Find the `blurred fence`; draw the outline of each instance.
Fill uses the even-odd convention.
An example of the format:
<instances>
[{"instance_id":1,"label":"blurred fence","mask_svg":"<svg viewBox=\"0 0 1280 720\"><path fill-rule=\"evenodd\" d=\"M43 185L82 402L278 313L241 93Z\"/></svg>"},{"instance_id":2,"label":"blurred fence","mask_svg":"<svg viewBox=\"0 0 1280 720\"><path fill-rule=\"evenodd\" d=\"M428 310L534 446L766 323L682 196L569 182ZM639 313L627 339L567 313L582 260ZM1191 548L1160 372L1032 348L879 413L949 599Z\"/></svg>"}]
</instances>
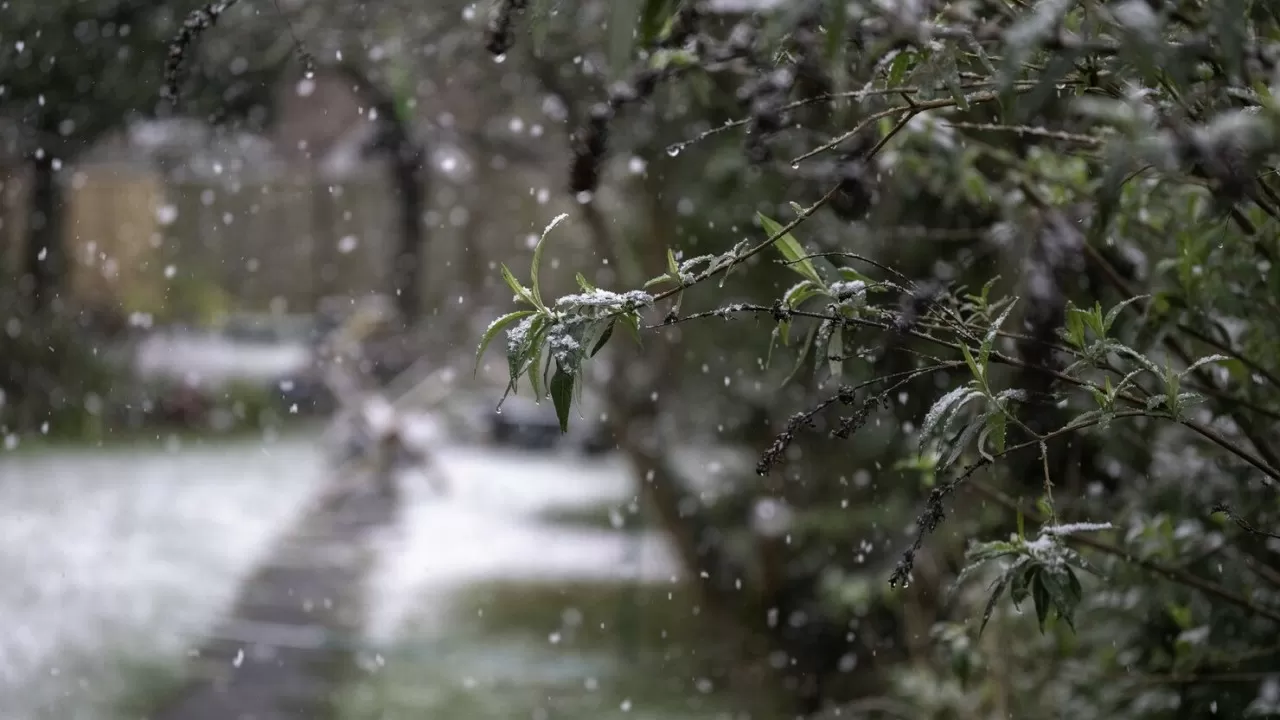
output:
<instances>
[{"instance_id":1,"label":"blurred fence","mask_svg":"<svg viewBox=\"0 0 1280 720\"><path fill-rule=\"evenodd\" d=\"M188 315L217 304L244 310L312 308L319 297L334 294L358 294L386 288L396 241L394 195L380 178L364 178L338 185L304 177L249 183L162 179L157 173L127 165L80 167L66 174L63 226L69 263L67 286L79 303L163 314ZM0 256L9 272L20 272L28 206L27 183L19 173L0 174Z\"/></svg>"},{"instance_id":2,"label":"blurred fence","mask_svg":"<svg viewBox=\"0 0 1280 720\"><path fill-rule=\"evenodd\" d=\"M159 319L196 320L225 311L309 311L320 297L387 291L398 241L396 195L380 172L362 173L339 184L303 173L260 181L170 179L140 163L120 162L74 167L62 173L65 184L63 223L70 266L66 285L76 306L150 313ZM576 209L567 196L548 203L547 193L531 191L550 184L541 171L490 171L462 182L434 181L426 206L423 293L428 317L484 321L492 307L510 304L510 292L499 279L497 264L504 261L525 275L534 239L556 211ZM12 278L21 273L28 210L27 182L22 174L0 167L0 271ZM569 223L558 236L543 265L543 282L567 292L575 289L574 272L605 270L581 255L585 246L576 223Z\"/></svg>"}]
</instances>

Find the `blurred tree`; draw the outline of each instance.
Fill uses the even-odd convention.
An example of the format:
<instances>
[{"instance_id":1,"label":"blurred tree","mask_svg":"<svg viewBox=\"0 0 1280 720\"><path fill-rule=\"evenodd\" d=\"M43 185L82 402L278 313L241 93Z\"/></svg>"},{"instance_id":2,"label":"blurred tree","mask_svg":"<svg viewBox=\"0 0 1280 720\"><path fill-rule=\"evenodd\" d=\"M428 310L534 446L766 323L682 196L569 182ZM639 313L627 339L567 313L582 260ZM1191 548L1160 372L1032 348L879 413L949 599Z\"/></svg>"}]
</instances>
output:
<instances>
[{"instance_id":1,"label":"blurred tree","mask_svg":"<svg viewBox=\"0 0 1280 720\"><path fill-rule=\"evenodd\" d=\"M159 3L131 0L11 0L0 6L0 115L17 127L20 149L31 171L30 214L20 289L31 310L44 311L57 299L67 259L59 222L62 212L62 193L58 172L108 133L138 118L171 115L174 109L161 98L170 41L195 2ZM266 92L281 63L289 59L293 46L286 44L273 52L262 36L247 32L204 49L221 61L201 64L182 87L195 97L180 109L216 120L233 117L237 123L260 126L267 120ZM232 18L241 27L253 27L244 21L258 11L250 10ZM252 56L246 55L246 48L257 44Z\"/></svg>"},{"instance_id":2,"label":"blurred tree","mask_svg":"<svg viewBox=\"0 0 1280 720\"><path fill-rule=\"evenodd\" d=\"M760 459L761 482L734 486L788 540L783 560L761 539L754 562L791 575L778 593L764 596L803 710L861 695L848 714L873 713L867 695L889 696L913 717L1021 717L1053 703L1074 717L1174 717L1276 713L1274 632L1280 619L1280 556L1274 548L1280 461L1268 440L1277 418L1276 340L1272 259L1280 199L1270 184L1280 110L1273 101L1280 33L1274 13L1248 4L1046 3L1016 7L978 0L947 5L804 2L752 14L728 27L703 4L653 1L559 9L547 3L493 2L488 46L545 83L594 81L594 102L575 89L558 91L575 108L567 180L615 266L627 266L611 215L591 206L620 181L609 169L637 151L648 161L638 213L651 228L633 264L659 276L642 291L635 276L616 278L628 291L583 290L557 300L542 293L535 268L508 280L524 311L495 323L486 342L507 327L511 369L550 396L565 422L589 352L619 323L663 326L634 360L616 368L636 390L629 418L648 417L637 438L619 440L648 475L647 489L707 585L724 569L706 562L707 538L731 536L744 520L717 519L661 475L667 443L655 397L680 397L670 415L711 394L708 366L725 368L725 386L773 385L787 369L765 371L767 337L748 350L743 331L713 329L746 314L775 326L773 355L793 355L804 406L790 394L761 393L758 402L784 426ZM836 682L870 654L896 660L874 684ZM797 283L771 292L758 260L783 259ZM913 537L883 591L884 557L905 524ZM964 584L950 602L942 592L962 567L993 582L984 594ZM736 157L698 153L736 128L746 131ZM1015 605L1033 606L1041 635L1022 631L1030 618L1002 610L1006 590ZM687 322L701 325L679 335L691 352L683 374L670 340ZM681 126L696 142L659 150ZM715 286L732 269L755 282ZM913 524L899 514L912 501L925 507ZM663 157L698 160L674 173ZM753 190L780 202L756 204ZM718 176L733 190L716 196Z\"/></svg>"}]
</instances>

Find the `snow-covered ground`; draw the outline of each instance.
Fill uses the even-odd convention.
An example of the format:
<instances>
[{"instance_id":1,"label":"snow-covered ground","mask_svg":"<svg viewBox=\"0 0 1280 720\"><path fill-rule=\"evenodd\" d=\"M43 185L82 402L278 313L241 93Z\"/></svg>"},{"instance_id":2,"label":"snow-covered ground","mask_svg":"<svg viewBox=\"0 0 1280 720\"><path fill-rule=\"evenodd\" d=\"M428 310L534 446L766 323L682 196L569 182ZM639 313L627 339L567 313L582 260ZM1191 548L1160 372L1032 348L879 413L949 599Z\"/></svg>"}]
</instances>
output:
<instances>
[{"instance_id":1,"label":"snow-covered ground","mask_svg":"<svg viewBox=\"0 0 1280 720\"><path fill-rule=\"evenodd\" d=\"M238 584L322 481L319 457L311 439L291 438L268 443L258 441L188 449L140 448L0 454L0 672L0 716L8 720L99 720L112 717L113 704L133 691L141 673L180 666L187 647L232 600Z\"/></svg>"},{"instance_id":2,"label":"snow-covered ground","mask_svg":"<svg viewBox=\"0 0 1280 720\"><path fill-rule=\"evenodd\" d=\"M155 446L90 450L0 453L0 693L0 716L6 720L108 720L117 716L119 699L139 691L139 672L180 671L187 649L232 601L239 583L324 482L325 462L316 436L294 436L268 442L252 441L183 448ZM426 624L449 636L447 610L466 589L491 581L670 581L678 570L667 541L654 533L629 533L552 524L541 518L546 510L632 501L632 477L620 459L444 445L436 433L436 456L451 489L444 497L433 494L429 484L409 473L403 478L406 500L400 522L382 536L380 559L370 579L369 647L378 647L408 636L421 637ZM423 610L439 607L438 617Z\"/></svg>"}]
</instances>

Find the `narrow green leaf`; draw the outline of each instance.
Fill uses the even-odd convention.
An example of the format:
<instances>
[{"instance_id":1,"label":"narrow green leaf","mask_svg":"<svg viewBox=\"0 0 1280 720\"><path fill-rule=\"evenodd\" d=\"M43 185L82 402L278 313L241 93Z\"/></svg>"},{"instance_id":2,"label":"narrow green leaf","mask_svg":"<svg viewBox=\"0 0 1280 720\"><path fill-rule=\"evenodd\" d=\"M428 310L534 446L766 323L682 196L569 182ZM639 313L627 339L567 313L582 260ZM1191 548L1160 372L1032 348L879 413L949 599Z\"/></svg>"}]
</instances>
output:
<instances>
[{"instance_id":1,"label":"narrow green leaf","mask_svg":"<svg viewBox=\"0 0 1280 720\"><path fill-rule=\"evenodd\" d=\"M1229 359L1226 355L1216 354L1197 359L1185 370L1180 375L1183 377L1192 373L1204 365L1211 363L1218 363Z\"/></svg>"},{"instance_id":2,"label":"narrow green leaf","mask_svg":"<svg viewBox=\"0 0 1280 720\"><path fill-rule=\"evenodd\" d=\"M790 309L797 309L802 303L811 298L822 293L822 291L812 280L805 280L789 289L783 298L783 302L786 307Z\"/></svg>"},{"instance_id":3,"label":"narrow green leaf","mask_svg":"<svg viewBox=\"0 0 1280 720\"><path fill-rule=\"evenodd\" d=\"M970 387L965 384L950 391L937 400L926 414L920 429L920 448L924 447L939 428L944 427L956 407L961 406L977 393Z\"/></svg>"},{"instance_id":4,"label":"narrow green leaf","mask_svg":"<svg viewBox=\"0 0 1280 720\"><path fill-rule=\"evenodd\" d=\"M986 416L984 432L979 439L979 450L987 460L994 460L994 455L987 452L984 447L989 441L996 454L1003 453L1005 449L1007 428L1007 417L1004 411L998 410Z\"/></svg>"},{"instance_id":5,"label":"narrow green leaf","mask_svg":"<svg viewBox=\"0 0 1280 720\"><path fill-rule=\"evenodd\" d=\"M1052 604L1052 608L1062 620L1066 622L1068 626L1074 629L1073 618L1075 608L1078 604L1078 597L1074 596L1068 579L1060 576L1058 572L1046 572L1039 573L1039 578Z\"/></svg>"},{"instance_id":6,"label":"narrow green leaf","mask_svg":"<svg viewBox=\"0 0 1280 720\"><path fill-rule=\"evenodd\" d=\"M1068 306L1066 322L1066 335L1069 342L1075 347L1082 350L1085 346L1084 324L1079 312L1073 307Z\"/></svg>"},{"instance_id":7,"label":"narrow green leaf","mask_svg":"<svg viewBox=\"0 0 1280 720\"><path fill-rule=\"evenodd\" d=\"M1039 628L1042 633L1044 632L1044 626L1053 603L1048 590L1045 585L1044 580L1044 573L1037 573L1034 579L1031 583L1033 602L1035 606Z\"/></svg>"},{"instance_id":8,"label":"narrow green leaf","mask_svg":"<svg viewBox=\"0 0 1280 720\"><path fill-rule=\"evenodd\" d=\"M891 62L886 83L886 87L893 88L901 86L904 77L914 58L914 54L906 51L901 51Z\"/></svg>"},{"instance_id":9,"label":"narrow green leaf","mask_svg":"<svg viewBox=\"0 0 1280 720\"><path fill-rule=\"evenodd\" d=\"M501 271L503 278L518 298L533 306L541 308L541 306L534 298L528 289L523 286L504 263L501 267Z\"/></svg>"},{"instance_id":10,"label":"narrow green leaf","mask_svg":"<svg viewBox=\"0 0 1280 720\"><path fill-rule=\"evenodd\" d=\"M996 339L1000 330L1012 311L1016 303L1016 301L1009 304L992 324L989 329L980 347L979 362L984 371L984 377L988 366L989 357Z\"/></svg>"},{"instance_id":11,"label":"narrow green leaf","mask_svg":"<svg viewBox=\"0 0 1280 720\"><path fill-rule=\"evenodd\" d=\"M999 577L995 583L984 609L978 634L980 637L993 614L996 606L1005 589L1010 582L1010 574L1006 572Z\"/></svg>"},{"instance_id":12,"label":"narrow green leaf","mask_svg":"<svg viewBox=\"0 0 1280 720\"><path fill-rule=\"evenodd\" d=\"M985 427L984 423L980 421L974 421L969 424L951 446L946 454L937 464L937 471L941 472L951 467L959 458L967 447L978 437Z\"/></svg>"},{"instance_id":13,"label":"narrow green leaf","mask_svg":"<svg viewBox=\"0 0 1280 720\"><path fill-rule=\"evenodd\" d=\"M550 393L557 416L561 433L567 433L570 409L574 392L575 377L564 371L557 362L555 373L550 380Z\"/></svg>"},{"instance_id":14,"label":"narrow green leaf","mask_svg":"<svg viewBox=\"0 0 1280 720\"><path fill-rule=\"evenodd\" d=\"M850 267L838 267L837 272L841 279L847 281L860 281L865 282L869 291L876 291L877 285L870 277Z\"/></svg>"},{"instance_id":15,"label":"narrow green leaf","mask_svg":"<svg viewBox=\"0 0 1280 720\"><path fill-rule=\"evenodd\" d=\"M535 310L522 310L509 313L498 318L490 324L483 334L477 350L473 376L477 374L482 357L494 338L505 328L515 322L535 313Z\"/></svg>"},{"instance_id":16,"label":"narrow green leaf","mask_svg":"<svg viewBox=\"0 0 1280 720\"><path fill-rule=\"evenodd\" d=\"M762 226L770 238L776 238L774 244L787 262L788 267L821 287L826 286L811 260L807 258L805 252L800 244L790 232L783 232L783 226L761 213L757 213Z\"/></svg>"},{"instance_id":17,"label":"narrow green leaf","mask_svg":"<svg viewBox=\"0 0 1280 720\"><path fill-rule=\"evenodd\" d=\"M544 367L543 356L543 344L539 343L533 347L527 373L528 379L532 390L535 403L540 403L545 395L544 385L542 379Z\"/></svg>"},{"instance_id":18,"label":"narrow green leaf","mask_svg":"<svg viewBox=\"0 0 1280 720\"><path fill-rule=\"evenodd\" d=\"M535 247L531 264L531 277L532 293L538 307L544 307L540 290L539 271L542 255L548 235L558 224L568 217L567 213L562 213L554 218L545 228Z\"/></svg>"},{"instance_id":19,"label":"narrow green leaf","mask_svg":"<svg viewBox=\"0 0 1280 720\"><path fill-rule=\"evenodd\" d=\"M672 249L668 248L666 253L668 274L677 279L680 275L679 264Z\"/></svg>"},{"instance_id":20,"label":"narrow green leaf","mask_svg":"<svg viewBox=\"0 0 1280 720\"><path fill-rule=\"evenodd\" d=\"M637 345L642 344L640 333L640 318L638 314L634 313L626 313L619 318L630 331Z\"/></svg>"},{"instance_id":21,"label":"narrow green leaf","mask_svg":"<svg viewBox=\"0 0 1280 720\"><path fill-rule=\"evenodd\" d=\"M1103 329L1104 333L1108 333L1121 311L1127 306L1133 303L1150 297L1150 295L1140 295L1125 300L1117 304L1108 311L1103 322Z\"/></svg>"},{"instance_id":22,"label":"narrow green leaf","mask_svg":"<svg viewBox=\"0 0 1280 720\"><path fill-rule=\"evenodd\" d=\"M985 383L985 378L979 366L973 356L970 350L966 344L961 343L960 348L965 361L972 373L974 378L981 383Z\"/></svg>"},{"instance_id":23,"label":"narrow green leaf","mask_svg":"<svg viewBox=\"0 0 1280 720\"><path fill-rule=\"evenodd\" d=\"M615 324L614 322L610 322L597 341L594 346L590 351L588 357L593 357L606 345L614 331Z\"/></svg>"},{"instance_id":24,"label":"narrow green leaf","mask_svg":"<svg viewBox=\"0 0 1280 720\"><path fill-rule=\"evenodd\" d=\"M582 290L586 292L592 292L597 289L579 272L575 275L575 279Z\"/></svg>"},{"instance_id":25,"label":"narrow green leaf","mask_svg":"<svg viewBox=\"0 0 1280 720\"><path fill-rule=\"evenodd\" d=\"M549 329L548 318L544 315L538 314L530 318L530 323L522 336L509 340L508 347L509 383L508 392L516 393L519 379L527 370L531 361L534 348L541 345Z\"/></svg>"},{"instance_id":26,"label":"narrow green leaf","mask_svg":"<svg viewBox=\"0 0 1280 720\"><path fill-rule=\"evenodd\" d=\"M1030 585L1039 569L1034 563L1025 562L1019 567L1012 569L1013 576L1010 587L1010 598L1015 607L1020 610L1020 604L1030 595Z\"/></svg>"}]
</instances>

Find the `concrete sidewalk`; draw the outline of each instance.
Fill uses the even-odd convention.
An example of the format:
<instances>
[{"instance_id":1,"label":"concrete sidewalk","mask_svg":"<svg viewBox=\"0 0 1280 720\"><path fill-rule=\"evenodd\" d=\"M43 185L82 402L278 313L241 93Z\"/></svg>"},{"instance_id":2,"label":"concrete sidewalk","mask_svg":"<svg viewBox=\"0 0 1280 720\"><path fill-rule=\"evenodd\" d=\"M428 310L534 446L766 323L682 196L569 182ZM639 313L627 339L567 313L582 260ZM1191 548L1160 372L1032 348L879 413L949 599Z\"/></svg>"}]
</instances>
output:
<instances>
[{"instance_id":1,"label":"concrete sidewalk","mask_svg":"<svg viewBox=\"0 0 1280 720\"><path fill-rule=\"evenodd\" d=\"M397 521L399 497L378 493L369 485L354 486L349 480L335 483L306 511L243 585L233 608L191 660L185 686L149 717L153 720L291 720L329 717L334 692L356 665L350 639L358 636L364 621L366 581L374 562L373 535Z\"/></svg>"}]
</instances>

